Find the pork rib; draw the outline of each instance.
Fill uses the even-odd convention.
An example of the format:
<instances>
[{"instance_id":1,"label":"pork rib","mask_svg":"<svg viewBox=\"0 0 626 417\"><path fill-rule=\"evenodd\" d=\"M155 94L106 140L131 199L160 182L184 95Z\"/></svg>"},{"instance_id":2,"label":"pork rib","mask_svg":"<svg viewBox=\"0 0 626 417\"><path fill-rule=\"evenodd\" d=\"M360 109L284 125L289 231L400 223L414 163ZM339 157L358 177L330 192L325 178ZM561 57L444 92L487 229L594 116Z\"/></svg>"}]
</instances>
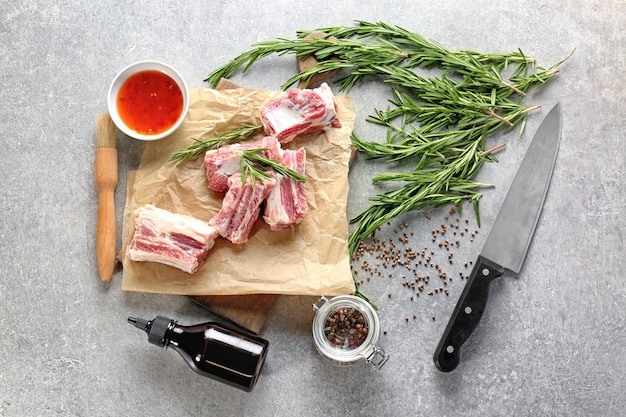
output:
<instances>
[{"instance_id":1,"label":"pork rib","mask_svg":"<svg viewBox=\"0 0 626 417\"><path fill-rule=\"evenodd\" d=\"M246 183L242 185L241 174L237 173L228 178L228 190L225 195L223 200L221 209L214 217L209 220L209 224L217 229L219 235L237 244L241 244L247 242L251 230L260 213L261 205L273 188L275 184L275 179L269 179L263 181L263 182L256 180L252 186L250 177L246 177Z\"/></svg>"},{"instance_id":2,"label":"pork rib","mask_svg":"<svg viewBox=\"0 0 626 417\"><path fill-rule=\"evenodd\" d=\"M145 261L162 263L182 270L193 275L201 267L205 260L208 252L213 246L218 234L216 229L204 222L190 216L173 213L149 204L138 208L134 211L135 221L135 232L127 250L127 255L131 260L141 262Z\"/></svg>"},{"instance_id":3,"label":"pork rib","mask_svg":"<svg viewBox=\"0 0 626 417\"><path fill-rule=\"evenodd\" d=\"M282 143L290 142L297 136L327 130L332 127L342 127L336 111L336 106L332 92L327 84L323 83L320 87L313 89L291 89L282 97L272 101L261 109L261 121L266 133L277 138Z\"/></svg>"},{"instance_id":4,"label":"pork rib","mask_svg":"<svg viewBox=\"0 0 626 417\"><path fill-rule=\"evenodd\" d=\"M263 218L266 223L270 226L271 230L281 230L292 224L299 224L307 213L308 209L305 186L304 183L281 175L277 175L276 184L268 196L266 200ZM282 158L279 162L286 167L304 175L305 171L305 166L306 152L304 148L296 150L284 150Z\"/></svg>"},{"instance_id":5,"label":"pork rib","mask_svg":"<svg viewBox=\"0 0 626 417\"><path fill-rule=\"evenodd\" d=\"M209 188L215 191L220 192L225 191L228 187L228 178L234 174L240 171L240 159L237 151L247 150L256 147L257 143L245 144L235 143L237 144L224 145L214 150L207 151L205 155L205 160L206 174Z\"/></svg>"},{"instance_id":6,"label":"pork rib","mask_svg":"<svg viewBox=\"0 0 626 417\"><path fill-rule=\"evenodd\" d=\"M237 152L250 149L259 148L265 148L265 156L272 159L280 158L282 154L282 150L279 143L276 138L268 136L258 141L243 144L239 143L221 146L218 149L206 151L205 158L206 175L209 188L215 191L220 192L226 191L228 187L228 178L234 174L240 172L240 159Z\"/></svg>"}]
</instances>

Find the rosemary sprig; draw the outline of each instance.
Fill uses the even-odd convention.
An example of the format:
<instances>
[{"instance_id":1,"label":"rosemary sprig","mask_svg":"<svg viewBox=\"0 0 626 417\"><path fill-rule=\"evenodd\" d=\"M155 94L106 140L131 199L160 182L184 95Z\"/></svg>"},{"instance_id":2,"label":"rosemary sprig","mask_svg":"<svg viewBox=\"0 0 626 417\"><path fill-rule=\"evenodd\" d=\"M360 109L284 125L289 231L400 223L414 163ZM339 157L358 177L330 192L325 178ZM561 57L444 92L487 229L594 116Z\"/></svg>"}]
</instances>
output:
<instances>
[{"instance_id":1,"label":"rosemary sprig","mask_svg":"<svg viewBox=\"0 0 626 417\"><path fill-rule=\"evenodd\" d=\"M282 55L289 54L300 56L314 55L318 61L324 62L325 68L314 68L307 72L303 72L299 78L291 80L284 84L282 88L286 88L300 79L305 79L313 74L331 69L352 68L361 61L375 62L390 65L396 65L400 63L406 58L406 54L395 45L385 42L374 42L370 44L344 39L337 42L321 38L303 39L290 40L290 39L279 38L275 40L256 43L252 50L242 53L225 65L211 72L205 80L212 86L216 86L220 79L230 77L239 70L245 72L256 62L272 54ZM329 60L334 56L339 56L341 60Z\"/></svg>"},{"instance_id":2,"label":"rosemary sprig","mask_svg":"<svg viewBox=\"0 0 626 417\"><path fill-rule=\"evenodd\" d=\"M180 163L200 157L209 150L216 149L224 145L247 139L253 136L261 127L260 125L246 124L242 124L237 129L219 134L215 137L203 138L202 139L192 138L194 142L193 144L186 148L172 153L169 159L170 162L178 161Z\"/></svg>"},{"instance_id":3,"label":"rosemary sprig","mask_svg":"<svg viewBox=\"0 0 626 417\"><path fill-rule=\"evenodd\" d=\"M384 173L376 175L373 179L374 182L400 182L404 184L398 188L370 197L370 206L351 220L356 226L349 237L348 244L350 253L355 253L360 243L388 221L409 211L429 206L436 207L452 203L462 205L463 201L469 201L473 203L480 224L478 205L481 194L478 189L490 186L471 179L484 162L496 160L492 154L484 152L485 131L478 140L469 141L465 147L450 146L438 151L424 151L418 165L411 173ZM457 138L467 140L461 133Z\"/></svg>"},{"instance_id":4,"label":"rosemary sprig","mask_svg":"<svg viewBox=\"0 0 626 417\"><path fill-rule=\"evenodd\" d=\"M484 54L474 51L465 50L459 51L449 50L436 41L429 40L417 33L409 31L401 27L389 25L383 22L371 23L364 21L357 21L357 26L349 27L329 27L316 30L337 38L356 37L360 39L376 36L393 44L400 45L405 52L407 57L406 67L421 67L426 68L439 67L445 70L454 70L460 74L469 76L467 80L468 84L477 83L482 87L486 84L491 84L495 86L504 86L519 94L525 94L513 85L506 83L500 76L500 71L507 68L510 63L522 64L523 69L525 65L534 64L534 59L526 56L521 51L510 54ZM310 33L309 31L299 31L298 36L303 37Z\"/></svg>"},{"instance_id":5,"label":"rosemary sprig","mask_svg":"<svg viewBox=\"0 0 626 417\"><path fill-rule=\"evenodd\" d=\"M233 150L239 155L240 170L243 184L249 175L253 186L256 181L263 182L271 178L270 170L300 182L306 182L305 176L263 155L267 148L253 148L242 150ZM198 158L208 151L252 137L262 126L250 124L242 124L236 129L222 133L214 137L199 139L193 138L194 143L185 149L173 153L168 161L176 161L182 163L188 160Z\"/></svg>"},{"instance_id":6,"label":"rosemary sprig","mask_svg":"<svg viewBox=\"0 0 626 417\"><path fill-rule=\"evenodd\" d=\"M513 63L517 82L523 85L546 82L550 78L547 72L543 78L527 74L534 73L535 62L534 58L527 56L521 51L503 54L484 54L474 51L452 51L433 41L429 41L420 35L397 26L392 26L382 23L372 23L357 21L357 27L334 27L297 32L300 38L293 40L281 38L254 44L254 48L237 56L225 65L210 73L205 80L214 87L222 77L228 78L241 69L244 73L256 62L272 54L302 56L313 55L320 65L304 71L289 79L281 88L286 88L301 80L308 80L313 74L338 69L351 71L337 81L341 91L349 92L353 87L360 84L366 76L380 74L373 66L388 66L392 68L411 68L415 67L430 68L437 67L447 71L452 71L464 79L460 87L479 89L498 87L507 89L511 93L523 95L525 90L512 82L506 82L503 73ZM321 38L305 39L306 34L322 31L339 39L335 41Z\"/></svg>"},{"instance_id":7,"label":"rosemary sprig","mask_svg":"<svg viewBox=\"0 0 626 417\"><path fill-rule=\"evenodd\" d=\"M253 149L235 150L239 157L242 184L245 183L249 175L253 186L257 180L262 184L267 180L271 178L270 170L278 173L284 176L300 182L306 182L307 180L305 176L267 157L263 156L263 152L268 148L251 148Z\"/></svg>"},{"instance_id":8,"label":"rosemary sprig","mask_svg":"<svg viewBox=\"0 0 626 417\"><path fill-rule=\"evenodd\" d=\"M388 158L391 162L431 152L445 153L445 148L456 147L465 147L485 134L493 133L504 125L510 128L524 123L528 113L538 107L525 108L516 104L500 103L499 116L484 107L482 111L470 108L461 109L439 104L425 104L416 101L409 96L393 89L394 98L389 101L395 106L386 110L375 110L375 115L369 116L367 121L387 127L387 143L361 141L355 134L352 138L353 144L371 158ZM398 118L402 119L399 124L393 123Z\"/></svg>"}]
</instances>

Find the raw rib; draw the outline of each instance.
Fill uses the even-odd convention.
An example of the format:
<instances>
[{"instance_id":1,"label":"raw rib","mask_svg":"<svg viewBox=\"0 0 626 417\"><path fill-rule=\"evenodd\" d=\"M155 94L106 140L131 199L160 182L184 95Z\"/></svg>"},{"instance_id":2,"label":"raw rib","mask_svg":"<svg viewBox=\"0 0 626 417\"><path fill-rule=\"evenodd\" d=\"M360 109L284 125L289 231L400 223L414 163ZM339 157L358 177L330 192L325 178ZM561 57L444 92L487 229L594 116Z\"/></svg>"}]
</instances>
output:
<instances>
[{"instance_id":1,"label":"raw rib","mask_svg":"<svg viewBox=\"0 0 626 417\"><path fill-rule=\"evenodd\" d=\"M215 191L220 192L225 191L228 187L228 178L234 174L240 171L239 156L236 151L251 149L255 147L257 143L247 144L238 144L226 145L222 146L215 150L210 150L205 153L205 160L206 174L209 188Z\"/></svg>"},{"instance_id":2,"label":"raw rib","mask_svg":"<svg viewBox=\"0 0 626 417\"><path fill-rule=\"evenodd\" d=\"M337 115L333 94L331 90L325 82L319 87L313 90L309 89L300 90L296 89L289 90L284 96L267 104L261 111L261 120L266 133L271 136L275 136L281 143L289 142L299 135L312 133L327 130L332 127L342 127Z\"/></svg>"},{"instance_id":3,"label":"raw rib","mask_svg":"<svg viewBox=\"0 0 626 417\"><path fill-rule=\"evenodd\" d=\"M135 232L127 250L128 258L134 261L146 261L166 264L192 274L196 272L204 262L208 252L213 246L218 234L217 230L208 224L193 217L169 212L149 204L138 208L134 211L135 221Z\"/></svg>"},{"instance_id":4,"label":"raw rib","mask_svg":"<svg viewBox=\"0 0 626 417\"><path fill-rule=\"evenodd\" d=\"M239 157L237 151L240 151L257 148L266 148L265 156L274 159L279 158L282 153L279 143L275 137L268 136L258 141L243 144L239 143L228 145L224 145L217 149L207 151L205 155L205 160L206 174L209 188L215 191L220 192L226 191L228 187L228 178L234 174L240 172Z\"/></svg>"},{"instance_id":5,"label":"raw rib","mask_svg":"<svg viewBox=\"0 0 626 417\"><path fill-rule=\"evenodd\" d=\"M271 191L275 184L275 179L270 179L266 180L262 183L257 180L252 186L250 176L246 177L246 183L242 185L241 174L237 173L228 178L228 190L224 197L220 211L212 218L209 220L209 224L217 229L219 235L229 240L234 243L239 244L247 242L251 230L260 213L260 206Z\"/></svg>"},{"instance_id":6,"label":"raw rib","mask_svg":"<svg viewBox=\"0 0 626 417\"><path fill-rule=\"evenodd\" d=\"M303 182L297 181L281 175L277 175L276 185L274 186L266 200L263 219L270 226L271 230L281 230L292 224L299 224L307 213L308 209L305 186ZM279 162L283 165L301 174L305 175L305 168L306 152L304 148L296 150L284 150L282 158Z\"/></svg>"},{"instance_id":7,"label":"raw rib","mask_svg":"<svg viewBox=\"0 0 626 417\"><path fill-rule=\"evenodd\" d=\"M282 160L283 154L283 150L280 143L276 137L272 136L266 136L261 140L259 148L265 148L264 155L266 157L279 162Z\"/></svg>"}]
</instances>

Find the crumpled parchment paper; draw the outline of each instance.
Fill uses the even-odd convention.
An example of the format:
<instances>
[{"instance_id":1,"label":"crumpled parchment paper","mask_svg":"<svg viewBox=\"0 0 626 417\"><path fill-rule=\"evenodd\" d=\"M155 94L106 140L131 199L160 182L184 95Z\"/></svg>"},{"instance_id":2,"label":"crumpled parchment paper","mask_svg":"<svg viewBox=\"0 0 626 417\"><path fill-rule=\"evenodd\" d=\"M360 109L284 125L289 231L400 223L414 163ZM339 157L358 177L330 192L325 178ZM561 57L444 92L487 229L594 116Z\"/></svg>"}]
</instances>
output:
<instances>
[{"instance_id":1,"label":"crumpled parchment paper","mask_svg":"<svg viewBox=\"0 0 626 417\"><path fill-rule=\"evenodd\" d=\"M305 147L307 153L306 168L309 211L301 223L280 231L271 231L261 217L257 221L246 244L236 245L219 236L205 263L196 274L191 275L172 267L153 262L133 262L124 254L134 232L134 209L149 203L161 208L207 221L219 211L223 195L208 189L202 157L180 164L167 161L173 152L193 144L193 138L213 137L220 132L232 131L244 123L260 124L259 111L264 104L285 92L236 88L227 90L195 89L190 91L190 105L187 117L179 129L167 138L147 143L138 170L129 174L122 235L123 290L169 294L194 295L288 294L295 295L336 295L353 293L355 289L351 271L347 244L348 228L346 209L348 190L348 173L351 150L350 136L354 126L355 111L349 97L336 95L337 108L342 127L298 138L284 147L293 148Z\"/></svg>"}]
</instances>

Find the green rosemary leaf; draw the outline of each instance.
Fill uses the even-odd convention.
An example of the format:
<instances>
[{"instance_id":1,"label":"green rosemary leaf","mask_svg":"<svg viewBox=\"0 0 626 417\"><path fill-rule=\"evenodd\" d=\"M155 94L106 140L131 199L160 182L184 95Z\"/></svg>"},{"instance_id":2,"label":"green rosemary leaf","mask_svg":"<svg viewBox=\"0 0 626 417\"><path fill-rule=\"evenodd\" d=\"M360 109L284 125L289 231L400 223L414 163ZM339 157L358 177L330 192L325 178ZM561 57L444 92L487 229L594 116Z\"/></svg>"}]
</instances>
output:
<instances>
[{"instance_id":1,"label":"green rosemary leaf","mask_svg":"<svg viewBox=\"0 0 626 417\"><path fill-rule=\"evenodd\" d=\"M241 178L242 185L246 183L248 177L250 177L250 181L253 187L258 180L262 185L266 180L271 179L271 174L264 170L258 168L254 160L254 156L256 156L256 152L261 152L265 149L250 149L237 151L235 152L239 154L239 159Z\"/></svg>"},{"instance_id":2,"label":"green rosemary leaf","mask_svg":"<svg viewBox=\"0 0 626 417\"><path fill-rule=\"evenodd\" d=\"M234 151L239 155L242 180L243 184L249 175L253 186L256 180L262 183L272 177L269 171L274 171L284 176L300 182L306 182L307 180L305 176L271 159L264 156L263 153L268 148L251 148L253 149L239 150Z\"/></svg>"},{"instance_id":3,"label":"green rosemary leaf","mask_svg":"<svg viewBox=\"0 0 626 417\"><path fill-rule=\"evenodd\" d=\"M209 150L216 149L224 145L233 143L237 141L247 139L254 135L261 127L260 125L246 124L242 124L237 129L219 134L215 137L203 138L204 139L192 138L195 143L184 149L173 152L169 159L170 162L178 161L178 163L182 163L188 160L194 159L203 155Z\"/></svg>"}]
</instances>

